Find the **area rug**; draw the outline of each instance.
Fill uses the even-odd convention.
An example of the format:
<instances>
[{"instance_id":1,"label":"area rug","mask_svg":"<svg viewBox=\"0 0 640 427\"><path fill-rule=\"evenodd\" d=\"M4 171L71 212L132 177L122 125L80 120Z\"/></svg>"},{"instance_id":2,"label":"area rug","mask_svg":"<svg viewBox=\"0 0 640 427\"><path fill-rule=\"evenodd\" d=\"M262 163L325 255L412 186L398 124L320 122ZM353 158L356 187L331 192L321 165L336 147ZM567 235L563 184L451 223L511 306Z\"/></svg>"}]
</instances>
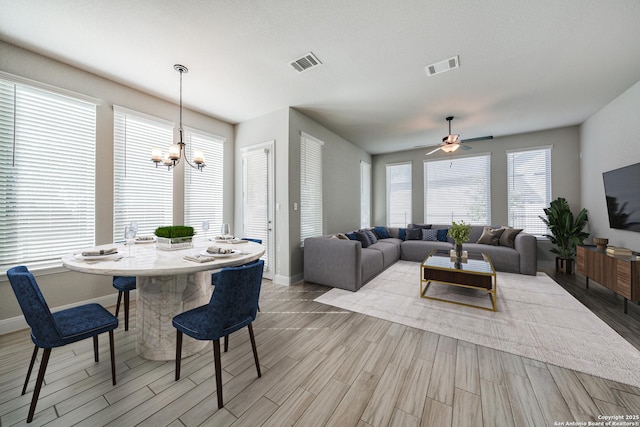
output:
<instances>
[{"instance_id":1,"label":"area rug","mask_svg":"<svg viewBox=\"0 0 640 427\"><path fill-rule=\"evenodd\" d=\"M543 273L533 276L505 273L497 273L498 312L488 311L419 297L420 263L399 261L355 293L335 288L314 300L321 303L364 314L447 336L630 385L640 387L640 352L550 278ZM489 298L486 292L435 284L428 294L437 293L441 296L456 297L490 306Z\"/></svg>"}]
</instances>

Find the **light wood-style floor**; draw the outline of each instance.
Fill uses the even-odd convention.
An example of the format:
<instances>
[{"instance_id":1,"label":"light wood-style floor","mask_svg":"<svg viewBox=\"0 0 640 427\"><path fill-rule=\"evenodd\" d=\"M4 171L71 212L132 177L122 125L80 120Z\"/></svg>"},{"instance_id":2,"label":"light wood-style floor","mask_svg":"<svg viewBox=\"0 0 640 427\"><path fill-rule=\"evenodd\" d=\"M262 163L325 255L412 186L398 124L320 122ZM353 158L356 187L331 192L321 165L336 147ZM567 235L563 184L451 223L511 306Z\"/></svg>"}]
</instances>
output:
<instances>
[{"instance_id":1,"label":"light wood-style floor","mask_svg":"<svg viewBox=\"0 0 640 427\"><path fill-rule=\"evenodd\" d=\"M310 284L281 287L265 280L260 301L261 310L254 325L263 377L257 378L246 329L231 335L229 352L222 357L225 408L217 410L211 345L197 355L183 360L181 381L174 382L174 362L155 362L142 359L135 353L135 330L124 332L121 313L121 325L115 336L118 386L111 385L107 335L100 339L100 363L94 363L91 340L53 350L46 377L32 425L63 426L260 426L474 426L555 426L554 422L581 421L599 421L599 415L640 415L640 389L439 335L312 302L328 288ZM32 349L27 330L0 336L0 422L2 426L25 425L35 374L26 395L19 396ZM607 303L618 308L615 298Z\"/></svg>"}]
</instances>

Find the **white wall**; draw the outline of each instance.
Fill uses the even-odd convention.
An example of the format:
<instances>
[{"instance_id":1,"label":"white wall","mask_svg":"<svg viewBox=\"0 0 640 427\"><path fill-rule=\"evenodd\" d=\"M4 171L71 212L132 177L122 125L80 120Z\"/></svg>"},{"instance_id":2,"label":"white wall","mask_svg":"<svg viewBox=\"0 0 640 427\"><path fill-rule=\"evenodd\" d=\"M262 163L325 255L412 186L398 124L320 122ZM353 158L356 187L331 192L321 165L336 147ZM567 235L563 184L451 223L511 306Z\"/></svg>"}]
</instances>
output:
<instances>
[{"instance_id":1,"label":"white wall","mask_svg":"<svg viewBox=\"0 0 640 427\"><path fill-rule=\"evenodd\" d=\"M178 106L174 104L37 54L0 41L0 70L11 74L100 99L102 104L97 108L96 145L96 244L111 243L113 234L113 104L172 121L178 121ZM73 272L37 275L37 280L51 308L62 306L111 294L115 292L111 284L111 277L90 275ZM226 139L225 152L226 164L233 164L234 128L231 124L185 109L183 119L184 125L218 135ZM22 315L5 275L0 281L0 320ZM233 210L233 167L225 169L225 208L224 217L231 221ZM183 181L180 177L174 181L174 224L183 220ZM169 173L161 170L155 170L150 162L150 173ZM117 301L114 293L113 304ZM176 91L178 90L176 74Z\"/></svg>"},{"instance_id":2,"label":"white wall","mask_svg":"<svg viewBox=\"0 0 640 427\"><path fill-rule=\"evenodd\" d=\"M582 187L581 194L582 204L588 211L591 236L608 238L611 245L626 247L640 252L640 233L631 231L612 229L609 226L602 176L604 172L640 162L640 81L583 123L580 127L582 159L581 175ZM628 185L640 186L637 182Z\"/></svg>"}]
</instances>

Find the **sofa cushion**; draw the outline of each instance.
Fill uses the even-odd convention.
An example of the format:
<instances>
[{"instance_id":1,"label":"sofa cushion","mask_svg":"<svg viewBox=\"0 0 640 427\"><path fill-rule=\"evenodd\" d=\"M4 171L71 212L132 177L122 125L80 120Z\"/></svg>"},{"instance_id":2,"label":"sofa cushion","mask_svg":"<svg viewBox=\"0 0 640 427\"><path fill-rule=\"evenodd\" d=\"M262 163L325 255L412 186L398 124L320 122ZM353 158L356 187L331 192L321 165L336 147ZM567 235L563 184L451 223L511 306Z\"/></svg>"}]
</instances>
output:
<instances>
[{"instance_id":1,"label":"sofa cushion","mask_svg":"<svg viewBox=\"0 0 640 427\"><path fill-rule=\"evenodd\" d=\"M361 269L362 281L361 286L370 280L378 274L384 270L384 264L383 255L381 251L367 248L361 250Z\"/></svg>"},{"instance_id":2,"label":"sofa cushion","mask_svg":"<svg viewBox=\"0 0 640 427\"><path fill-rule=\"evenodd\" d=\"M378 239L374 232L372 230L368 229L365 229L361 231L363 231L365 232L371 244L373 244L377 243Z\"/></svg>"},{"instance_id":3,"label":"sofa cushion","mask_svg":"<svg viewBox=\"0 0 640 427\"><path fill-rule=\"evenodd\" d=\"M499 245L500 238L505 229L502 228L494 229L488 226L485 226L483 232L481 236L476 243L495 246Z\"/></svg>"},{"instance_id":4,"label":"sofa cushion","mask_svg":"<svg viewBox=\"0 0 640 427\"><path fill-rule=\"evenodd\" d=\"M389 242L385 242L385 240L381 240L376 243L369 246L368 249L381 251L383 258L383 268L386 269L387 268L399 260L400 254L399 246L393 243Z\"/></svg>"},{"instance_id":5,"label":"sofa cushion","mask_svg":"<svg viewBox=\"0 0 640 427\"><path fill-rule=\"evenodd\" d=\"M362 248L366 248L370 246L371 242L366 232L365 232L361 230L357 230L359 231L355 231L355 233L357 240L361 242L362 246Z\"/></svg>"},{"instance_id":6,"label":"sofa cushion","mask_svg":"<svg viewBox=\"0 0 640 427\"><path fill-rule=\"evenodd\" d=\"M443 242L447 242L448 228L444 228L446 229L437 229L437 240Z\"/></svg>"},{"instance_id":7,"label":"sofa cushion","mask_svg":"<svg viewBox=\"0 0 640 427\"><path fill-rule=\"evenodd\" d=\"M513 273L520 273L520 253L514 249L503 246L497 246L473 243L463 243L463 249L469 252L482 253L486 254L490 259L496 271L499 271Z\"/></svg>"},{"instance_id":8,"label":"sofa cushion","mask_svg":"<svg viewBox=\"0 0 640 427\"><path fill-rule=\"evenodd\" d=\"M499 241L499 245L508 247L513 248L515 247L515 239L518 234L524 230L505 226L503 226L504 231L500 237Z\"/></svg>"},{"instance_id":9,"label":"sofa cushion","mask_svg":"<svg viewBox=\"0 0 640 427\"><path fill-rule=\"evenodd\" d=\"M453 247L449 242L427 241L421 241L407 240L402 243L401 248L401 259L408 261L422 262L433 249L451 250Z\"/></svg>"},{"instance_id":10,"label":"sofa cushion","mask_svg":"<svg viewBox=\"0 0 640 427\"><path fill-rule=\"evenodd\" d=\"M434 229L423 229L422 232L422 240L427 241L438 241L438 230Z\"/></svg>"},{"instance_id":11,"label":"sofa cushion","mask_svg":"<svg viewBox=\"0 0 640 427\"><path fill-rule=\"evenodd\" d=\"M376 235L377 235L378 239L385 239L391 237L388 232L386 227L381 226L377 226L376 228L375 226L373 230Z\"/></svg>"},{"instance_id":12,"label":"sofa cushion","mask_svg":"<svg viewBox=\"0 0 640 427\"><path fill-rule=\"evenodd\" d=\"M422 229L418 228L408 228L406 231L406 240L421 240L422 238Z\"/></svg>"}]
</instances>

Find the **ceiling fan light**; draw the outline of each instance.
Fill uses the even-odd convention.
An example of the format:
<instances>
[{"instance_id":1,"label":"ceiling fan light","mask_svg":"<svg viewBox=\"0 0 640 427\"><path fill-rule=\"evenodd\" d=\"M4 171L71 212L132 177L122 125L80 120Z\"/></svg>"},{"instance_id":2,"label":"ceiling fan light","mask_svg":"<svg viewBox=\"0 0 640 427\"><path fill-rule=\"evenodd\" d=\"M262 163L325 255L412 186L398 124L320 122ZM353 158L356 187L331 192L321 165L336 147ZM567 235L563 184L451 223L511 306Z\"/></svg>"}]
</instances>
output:
<instances>
[{"instance_id":1,"label":"ceiling fan light","mask_svg":"<svg viewBox=\"0 0 640 427\"><path fill-rule=\"evenodd\" d=\"M448 144L444 145L441 147L442 151L449 153L453 153L455 151L460 147L460 144L454 143L456 144Z\"/></svg>"}]
</instances>

